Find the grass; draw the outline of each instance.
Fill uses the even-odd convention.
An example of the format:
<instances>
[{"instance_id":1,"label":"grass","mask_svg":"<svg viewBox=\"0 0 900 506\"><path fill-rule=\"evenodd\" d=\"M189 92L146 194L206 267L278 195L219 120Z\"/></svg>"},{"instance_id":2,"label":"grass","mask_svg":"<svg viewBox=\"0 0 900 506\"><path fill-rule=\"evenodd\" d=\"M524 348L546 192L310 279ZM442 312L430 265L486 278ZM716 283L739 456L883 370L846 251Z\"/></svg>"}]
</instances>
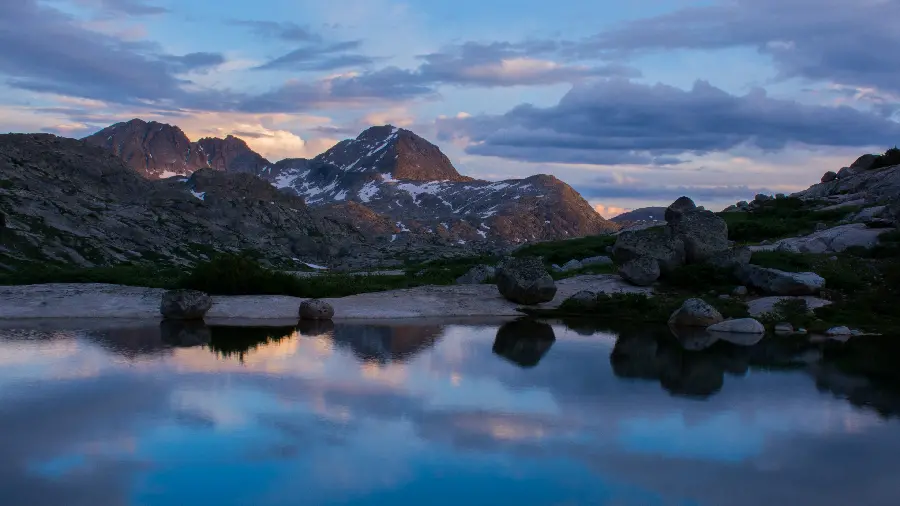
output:
<instances>
[{"instance_id":1,"label":"grass","mask_svg":"<svg viewBox=\"0 0 900 506\"><path fill-rule=\"evenodd\" d=\"M686 293L664 292L651 297L643 294L598 294L595 302L588 307L572 301L566 301L557 309L526 309L525 312L534 316L559 318L574 317L588 317L596 320L622 322L667 323L671 315L688 299L694 297ZM726 318L742 318L748 316L746 304L733 298L724 300L714 297L700 297L715 308Z\"/></svg>"},{"instance_id":2,"label":"grass","mask_svg":"<svg viewBox=\"0 0 900 506\"><path fill-rule=\"evenodd\" d=\"M548 266L554 264L561 265L573 259L581 260L587 258L598 256L609 256L607 249L615 244L616 236L610 235L598 235L566 240L535 243L524 246L516 250L512 255L518 257L541 257Z\"/></svg>"},{"instance_id":3,"label":"grass","mask_svg":"<svg viewBox=\"0 0 900 506\"><path fill-rule=\"evenodd\" d=\"M495 256L478 256L476 257L471 257L437 260L429 262L407 266L405 270L407 277L414 278L423 284L440 285L447 285L454 284L456 279L465 274L472 268L478 265L483 265L494 266L499 262L499 258Z\"/></svg>"},{"instance_id":4,"label":"grass","mask_svg":"<svg viewBox=\"0 0 900 506\"><path fill-rule=\"evenodd\" d=\"M859 210L855 207L846 207L829 211L815 210L811 207L816 204L805 202L797 198L785 198L769 200L761 203L759 208L748 212L731 212L718 214L727 222L729 233L729 239L740 243L755 242L770 239L774 239L807 234L814 231L817 223L824 223L828 225L833 225L852 213Z\"/></svg>"},{"instance_id":5,"label":"grass","mask_svg":"<svg viewBox=\"0 0 900 506\"><path fill-rule=\"evenodd\" d=\"M125 264L109 267L79 268L70 268L47 265L26 264L21 266L16 271L0 272L0 285L19 285L57 283L103 283L156 288L172 288L177 286L183 272L181 269L160 267L152 264Z\"/></svg>"}]
</instances>

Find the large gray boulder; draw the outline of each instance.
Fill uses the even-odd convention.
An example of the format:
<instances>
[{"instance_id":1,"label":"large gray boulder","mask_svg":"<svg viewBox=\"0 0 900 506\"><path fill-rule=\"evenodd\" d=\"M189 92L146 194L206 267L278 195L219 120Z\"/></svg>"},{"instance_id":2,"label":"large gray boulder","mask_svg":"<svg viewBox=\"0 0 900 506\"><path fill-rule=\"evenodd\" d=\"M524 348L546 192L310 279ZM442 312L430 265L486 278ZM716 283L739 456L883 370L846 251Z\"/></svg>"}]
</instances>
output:
<instances>
[{"instance_id":1,"label":"large gray boulder","mask_svg":"<svg viewBox=\"0 0 900 506\"><path fill-rule=\"evenodd\" d=\"M686 260L689 263L700 263L720 253L728 250L730 246L728 239L728 227L724 220L711 211L702 210L695 210L683 213L675 222L670 223L674 237L681 240L684 244Z\"/></svg>"},{"instance_id":2,"label":"large gray boulder","mask_svg":"<svg viewBox=\"0 0 900 506\"><path fill-rule=\"evenodd\" d=\"M597 307L597 300L598 294L595 292L587 290L583 290L574 294L566 300L564 304L571 307L586 310L592 309Z\"/></svg>"},{"instance_id":3,"label":"large gray boulder","mask_svg":"<svg viewBox=\"0 0 900 506\"><path fill-rule=\"evenodd\" d=\"M693 298L685 301L682 306L671 315L668 321L669 326L674 327L701 327L705 328L723 321L724 318L719 311L701 299Z\"/></svg>"},{"instance_id":4,"label":"large gray boulder","mask_svg":"<svg viewBox=\"0 0 900 506\"><path fill-rule=\"evenodd\" d=\"M160 312L165 319L180 320L198 320L202 319L212 306L212 300L210 296L204 292L193 290L171 290L163 293L160 306Z\"/></svg>"},{"instance_id":5,"label":"large gray boulder","mask_svg":"<svg viewBox=\"0 0 900 506\"><path fill-rule=\"evenodd\" d=\"M728 320L712 325L707 328L708 332L732 333L747 334L764 334L766 330L763 324L756 320L751 318L736 319Z\"/></svg>"},{"instance_id":6,"label":"large gray boulder","mask_svg":"<svg viewBox=\"0 0 900 506\"><path fill-rule=\"evenodd\" d=\"M485 265L478 265L473 267L465 274L456 280L456 284L464 285L483 284L491 278L495 276L496 270L494 267Z\"/></svg>"},{"instance_id":7,"label":"large gray boulder","mask_svg":"<svg viewBox=\"0 0 900 506\"><path fill-rule=\"evenodd\" d=\"M705 263L721 269L731 270L749 264L752 256L752 251L747 247L734 247L718 252L706 259Z\"/></svg>"},{"instance_id":8,"label":"large gray boulder","mask_svg":"<svg viewBox=\"0 0 900 506\"><path fill-rule=\"evenodd\" d=\"M828 171L823 175L821 179L821 183L826 183L831 182L837 179L837 173L832 171Z\"/></svg>"},{"instance_id":9,"label":"large gray boulder","mask_svg":"<svg viewBox=\"0 0 900 506\"><path fill-rule=\"evenodd\" d=\"M526 305L532 305L551 301L555 296L557 290L554 280L546 270L541 259L532 257L508 259L502 262L496 273L496 283L499 291L504 298L513 302Z\"/></svg>"},{"instance_id":10,"label":"large gray boulder","mask_svg":"<svg viewBox=\"0 0 900 506\"><path fill-rule=\"evenodd\" d=\"M849 167L842 167L837 173L837 179L845 179L855 174L857 169Z\"/></svg>"},{"instance_id":11,"label":"large gray boulder","mask_svg":"<svg viewBox=\"0 0 900 506\"><path fill-rule=\"evenodd\" d=\"M816 295L825 285L825 279L813 272L798 273L786 272L775 269L761 267L752 264L743 266L737 270L737 275L744 284L757 288L767 293L777 295Z\"/></svg>"},{"instance_id":12,"label":"large gray boulder","mask_svg":"<svg viewBox=\"0 0 900 506\"><path fill-rule=\"evenodd\" d=\"M328 303L319 299L309 299L301 303L299 307L299 316L301 320L331 320L334 316L335 313L333 307Z\"/></svg>"},{"instance_id":13,"label":"large gray boulder","mask_svg":"<svg viewBox=\"0 0 900 506\"><path fill-rule=\"evenodd\" d=\"M669 273L685 263L685 247L683 241L672 237L670 231L667 227L656 227L620 233L613 248L613 256L620 265L637 258L648 257L657 260L661 273Z\"/></svg>"},{"instance_id":14,"label":"large gray boulder","mask_svg":"<svg viewBox=\"0 0 900 506\"><path fill-rule=\"evenodd\" d=\"M870 154L866 154L861 156L855 161L851 164L850 168L860 170L860 171L869 170L877 159L879 155Z\"/></svg>"},{"instance_id":15,"label":"large gray boulder","mask_svg":"<svg viewBox=\"0 0 900 506\"><path fill-rule=\"evenodd\" d=\"M619 273L621 277L630 283L637 286L649 286L658 280L661 274L659 263L656 259L644 256L633 259L626 262L619 267Z\"/></svg>"},{"instance_id":16,"label":"large gray boulder","mask_svg":"<svg viewBox=\"0 0 900 506\"><path fill-rule=\"evenodd\" d=\"M679 198L669 206L667 208L665 212L665 221L671 224L677 220L686 213L694 211L697 207L693 201L693 200L685 196Z\"/></svg>"},{"instance_id":17,"label":"large gray boulder","mask_svg":"<svg viewBox=\"0 0 900 506\"><path fill-rule=\"evenodd\" d=\"M795 251L801 253L821 254L840 253L852 247L859 247L870 249L876 246L879 241L879 236L890 231L890 229L869 228L865 223L853 223L815 231L809 235L800 237L783 239L777 242L774 248L778 251Z\"/></svg>"}]
</instances>

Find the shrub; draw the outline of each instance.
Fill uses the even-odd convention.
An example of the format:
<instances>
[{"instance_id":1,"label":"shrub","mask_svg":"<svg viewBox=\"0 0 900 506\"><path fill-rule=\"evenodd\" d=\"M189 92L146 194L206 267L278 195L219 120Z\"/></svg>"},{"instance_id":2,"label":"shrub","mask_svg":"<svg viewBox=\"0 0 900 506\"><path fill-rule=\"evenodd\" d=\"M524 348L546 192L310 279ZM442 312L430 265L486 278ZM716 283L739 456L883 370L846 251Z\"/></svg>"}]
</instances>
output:
<instances>
[{"instance_id":1,"label":"shrub","mask_svg":"<svg viewBox=\"0 0 900 506\"><path fill-rule=\"evenodd\" d=\"M148 264L125 264L109 267L77 268L68 268L43 264L24 264L14 271L0 273L0 285L20 285L62 283L102 283L157 288L173 288L178 285L178 281L182 273L181 269L170 267L160 267Z\"/></svg>"},{"instance_id":2,"label":"shrub","mask_svg":"<svg viewBox=\"0 0 900 506\"><path fill-rule=\"evenodd\" d=\"M871 169L875 169L897 165L900 165L900 150L896 146L889 149L883 154L878 156L873 162Z\"/></svg>"},{"instance_id":3,"label":"shrub","mask_svg":"<svg viewBox=\"0 0 900 506\"><path fill-rule=\"evenodd\" d=\"M686 290L694 292L705 292L710 290L729 291L737 284L737 280L730 271L705 264L692 264L681 266L666 274L663 280L666 286L680 290Z\"/></svg>"},{"instance_id":4,"label":"shrub","mask_svg":"<svg viewBox=\"0 0 900 506\"><path fill-rule=\"evenodd\" d=\"M597 256L608 256L607 249L615 244L616 236L610 235L599 235L567 240L542 242L527 245L515 251L512 256L520 257L533 256L542 257L547 265L556 264L560 265L573 259L582 259Z\"/></svg>"},{"instance_id":5,"label":"shrub","mask_svg":"<svg viewBox=\"0 0 900 506\"><path fill-rule=\"evenodd\" d=\"M859 209L852 207L846 207L827 211L815 210L810 207L815 203L807 203L797 198L772 199L759 204L760 208L744 213L722 213L718 214L728 223L729 239L740 242L756 242L767 239L773 239L799 235L814 231L816 224L820 222L828 224L833 224Z\"/></svg>"}]
</instances>

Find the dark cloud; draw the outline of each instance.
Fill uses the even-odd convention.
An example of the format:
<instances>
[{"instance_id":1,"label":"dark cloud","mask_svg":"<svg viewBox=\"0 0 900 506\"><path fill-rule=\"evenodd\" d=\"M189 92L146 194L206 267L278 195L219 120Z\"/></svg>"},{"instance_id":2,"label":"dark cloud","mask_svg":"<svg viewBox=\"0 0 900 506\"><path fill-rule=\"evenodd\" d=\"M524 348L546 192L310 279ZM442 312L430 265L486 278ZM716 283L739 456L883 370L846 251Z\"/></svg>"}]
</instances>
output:
<instances>
[{"instance_id":1,"label":"dark cloud","mask_svg":"<svg viewBox=\"0 0 900 506\"><path fill-rule=\"evenodd\" d=\"M670 164L678 162L677 155L726 151L746 143L767 151L783 150L789 143L823 146L866 146L894 143L900 135L900 125L883 117L847 107L812 106L769 97L763 90L755 90L743 96L731 95L700 80L688 91L659 84L651 86L624 80L605 80L575 87L554 106L542 108L525 103L500 116L480 116L439 120L438 125L441 138L466 137L472 141L468 153L539 162L614 164L641 163Z\"/></svg>"},{"instance_id":2,"label":"dark cloud","mask_svg":"<svg viewBox=\"0 0 900 506\"><path fill-rule=\"evenodd\" d=\"M171 63L175 72L180 73L206 70L219 65L223 64L225 60L224 56L218 53L198 52L188 54L181 56L167 56L165 60Z\"/></svg>"},{"instance_id":3,"label":"dark cloud","mask_svg":"<svg viewBox=\"0 0 900 506\"><path fill-rule=\"evenodd\" d=\"M707 6L686 8L668 14L627 23L613 30L600 33L590 40L578 44L578 51L584 54L612 54L646 50L669 51L675 49L711 50L735 47L751 47L772 58L783 77L796 77L862 86L872 86L893 91L900 91L900 33L896 29L894 21L900 16L900 0L734 0L727 2L721 1Z\"/></svg>"},{"instance_id":4,"label":"dark cloud","mask_svg":"<svg viewBox=\"0 0 900 506\"><path fill-rule=\"evenodd\" d=\"M353 53L345 53L345 51L356 50L361 46L361 41L356 40L329 44L311 45L299 48L254 68L254 70L281 70L304 71L314 71L333 70L341 68L362 66L372 64L376 59L361 54Z\"/></svg>"},{"instance_id":5,"label":"dark cloud","mask_svg":"<svg viewBox=\"0 0 900 506\"><path fill-rule=\"evenodd\" d=\"M281 22L249 20L230 20L229 24L245 28L259 36L263 37L276 38L293 42L316 42L321 40L321 36L307 28L292 22Z\"/></svg>"},{"instance_id":6,"label":"dark cloud","mask_svg":"<svg viewBox=\"0 0 900 506\"><path fill-rule=\"evenodd\" d=\"M55 2L62 3L67 1L76 3L80 5L97 9L101 14L109 16L115 15L138 16L158 15L170 12L170 9L159 5L152 1L136 0L47 0L50 2Z\"/></svg>"}]
</instances>

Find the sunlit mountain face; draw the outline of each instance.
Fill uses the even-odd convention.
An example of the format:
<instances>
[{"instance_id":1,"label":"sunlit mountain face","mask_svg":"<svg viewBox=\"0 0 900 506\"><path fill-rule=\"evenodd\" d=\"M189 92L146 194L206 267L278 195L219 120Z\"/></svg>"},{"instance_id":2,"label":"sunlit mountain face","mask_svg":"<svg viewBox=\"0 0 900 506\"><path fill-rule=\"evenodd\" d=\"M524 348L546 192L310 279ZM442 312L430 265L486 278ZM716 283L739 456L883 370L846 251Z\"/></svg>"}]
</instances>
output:
<instances>
[{"instance_id":1,"label":"sunlit mountain face","mask_svg":"<svg viewBox=\"0 0 900 506\"><path fill-rule=\"evenodd\" d=\"M360 325L323 323L276 327L179 326L120 322L64 322L0 329L0 443L0 480L7 504L174 504L189 496L204 504L303 504L487 504L502 496L523 504L788 504L796 500L818 504L896 504L897 488L883 485L897 472L899 394L890 382L853 371L852 364L816 359L813 348L800 350L768 339L749 347L718 341L701 350L685 350L663 329L602 330L521 320L512 322L413 322Z\"/></svg>"}]
</instances>

